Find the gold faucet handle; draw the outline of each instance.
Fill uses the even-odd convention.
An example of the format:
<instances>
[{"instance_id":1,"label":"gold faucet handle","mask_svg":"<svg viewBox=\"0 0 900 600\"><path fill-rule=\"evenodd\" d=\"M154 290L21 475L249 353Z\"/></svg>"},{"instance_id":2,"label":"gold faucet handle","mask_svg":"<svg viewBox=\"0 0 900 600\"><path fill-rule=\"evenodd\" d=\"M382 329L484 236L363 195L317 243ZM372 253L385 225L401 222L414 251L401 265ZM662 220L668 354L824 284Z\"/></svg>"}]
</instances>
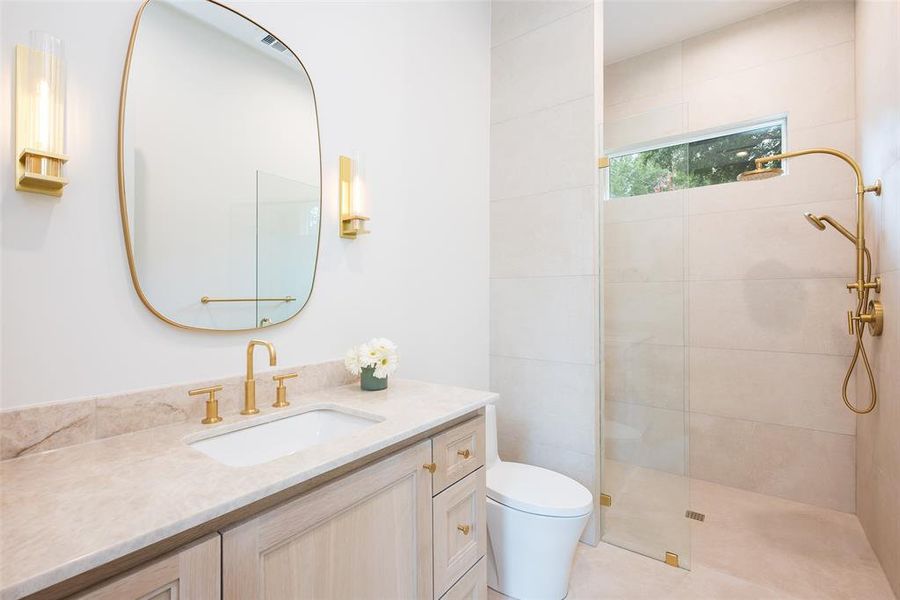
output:
<instances>
[{"instance_id":1,"label":"gold faucet handle","mask_svg":"<svg viewBox=\"0 0 900 600\"><path fill-rule=\"evenodd\" d=\"M276 400L271 407L278 408L282 408L286 407L290 404L287 400L287 389L285 386L284 381L287 379L297 378L298 373L287 373L289 374L275 375L272 379L278 383L276 390Z\"/></svg>"},{"instance_id":2,"label":"gold faucet handle","mask_svg":"<svg viewBox=\"0 0 900 600\"><path fill-rule=\"evenodd\" d=\"M277 382L279 386L284 386L284 380L298 377L298 373L287 373L289 374L275 375L271 378Z\"/></svg>"},{"instance_id":3,"label":"gold faucet handle","mask_svg":"<svg viewBox=\"0 0 900 600\"><path fill-rule=\"evenodd\" d=\"M218 400L215 394L223 389L223 385L215 385L187 391L190 396L195 396L208 394L206 401L206 417L200 422L203 424L212 424L222 421L222 417L218 416Z\"/></svg>"}]
</instances>

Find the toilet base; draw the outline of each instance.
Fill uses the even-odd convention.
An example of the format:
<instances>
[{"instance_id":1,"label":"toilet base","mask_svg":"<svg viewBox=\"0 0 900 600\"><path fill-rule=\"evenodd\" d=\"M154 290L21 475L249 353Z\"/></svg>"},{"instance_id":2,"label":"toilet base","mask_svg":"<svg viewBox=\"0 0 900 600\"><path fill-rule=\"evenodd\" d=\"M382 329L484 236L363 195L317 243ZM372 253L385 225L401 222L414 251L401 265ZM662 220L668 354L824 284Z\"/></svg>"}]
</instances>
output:
<instances>
[{"instance_id":1,"label":"toilet base","mask_svg":"<svg viewBox=\"0 0 900 600\"><path fill-rule=\"evenodd\" d=\"M518 600L562 600L567 595L569 578L577 544L591 513L576 517L553 517L531 514L502 505L488 498L487 502L488 562L488 586L494 590Z\"/></svg>"}]
</instances>

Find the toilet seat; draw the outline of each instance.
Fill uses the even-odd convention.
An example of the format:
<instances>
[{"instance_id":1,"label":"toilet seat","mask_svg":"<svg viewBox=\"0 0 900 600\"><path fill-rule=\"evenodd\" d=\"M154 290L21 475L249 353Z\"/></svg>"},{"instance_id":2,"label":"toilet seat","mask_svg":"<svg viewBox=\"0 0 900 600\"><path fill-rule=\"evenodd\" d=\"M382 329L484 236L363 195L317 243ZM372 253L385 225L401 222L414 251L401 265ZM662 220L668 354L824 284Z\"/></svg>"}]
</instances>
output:
<instances>
[{"instance_id":1,"label":"toilet seat","mask_svg":"<svg viewBox=\"0 0 900 600\"><path fill-rule=\"evenodd\" d=\"M593 507L593 499L589 490L574 480L557 472L531 465L499 461L487 470L487 496L496 502L517 510L538 515L556 517L579 517L589 514Z\"/></svg>"}]
</instances>

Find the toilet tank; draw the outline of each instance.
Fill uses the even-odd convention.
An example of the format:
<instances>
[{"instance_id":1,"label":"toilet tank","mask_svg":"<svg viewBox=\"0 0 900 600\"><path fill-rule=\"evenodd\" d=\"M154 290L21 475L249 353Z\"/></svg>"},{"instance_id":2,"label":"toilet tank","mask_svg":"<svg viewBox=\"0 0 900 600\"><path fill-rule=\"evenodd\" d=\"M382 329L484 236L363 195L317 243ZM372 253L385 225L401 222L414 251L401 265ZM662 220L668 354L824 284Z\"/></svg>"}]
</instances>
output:
<instances>
[{"instance_id":1,"label":"toilet tank","mask_svg":"<svg viewBox=\"0 0 900 600\"><path fill-rule=\"evenodd\" d=\"M496 407L492 402L485 405L485 452L486 468L489 469L499 461L497 445Z\"/></svg>"}]
</instances>

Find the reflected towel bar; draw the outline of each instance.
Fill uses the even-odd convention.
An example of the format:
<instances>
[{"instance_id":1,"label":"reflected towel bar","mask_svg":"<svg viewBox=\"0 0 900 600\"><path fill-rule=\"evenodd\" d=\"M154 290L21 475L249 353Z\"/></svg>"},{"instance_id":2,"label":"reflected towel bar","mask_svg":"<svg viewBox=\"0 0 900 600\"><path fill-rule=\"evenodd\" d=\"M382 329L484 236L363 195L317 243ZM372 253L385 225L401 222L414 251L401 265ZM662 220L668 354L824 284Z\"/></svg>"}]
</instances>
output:
<instances>
[{"instance_id":1,"label":"reflected towel bar","mask_svg":"<svg viewBox=\"0 0 900 600\"><path fill-rule=\"evenodd\" d=\"M200 300L202 304L214 303L237 302L293 302L297 298L289 296L274 298L212 298L204 295Z\"/></svg>"}]
</instances>

